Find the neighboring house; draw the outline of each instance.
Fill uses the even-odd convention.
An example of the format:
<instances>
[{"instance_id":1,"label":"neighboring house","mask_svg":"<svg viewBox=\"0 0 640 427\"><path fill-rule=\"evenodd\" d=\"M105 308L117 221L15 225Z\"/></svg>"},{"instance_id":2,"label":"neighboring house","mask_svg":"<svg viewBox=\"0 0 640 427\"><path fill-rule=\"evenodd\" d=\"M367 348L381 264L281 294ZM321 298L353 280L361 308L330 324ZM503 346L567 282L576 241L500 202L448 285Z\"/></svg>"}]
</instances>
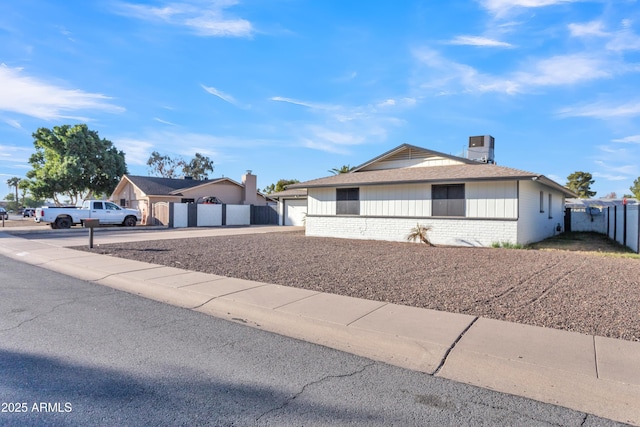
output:
<instances>
[{"instance_id":1,"label":"neighboring house","mask_svg":"<svg viewBox=\"0 0 640 427\"><path fill-rule=\"evenodd\" d=\"M187 178L178 179L129 175L124 175L111 196L111 200L124 207L136 208L141 211L143 218L143 223L150 224L153 204L160 202L191 203L202 203L205 197L215 197L224 204L236 204L267 205L267 198L257 190L257 183L256 176L248 172L242 178L242 184L227 177L203 180L195 180Z\"/></svg>"},{"instance_id":2,"label":"neighboring house","mask_svg":"<svg viewBox=\"0 0 640 427\"><path fill-rule=\"evenodd\" d=\"M494 140L491 136L470 137L468 159L406 144L401 145L355 168L351 172L289 185L286 190L307 189L306 235L316 236L398 241L405 241L411 229L418 224L432 226L429 236L434 244L447 245L488 246L495 242L526 244L550 237L563 230L565 197L577 197L574 193L543 175L494 165Z\"/></svg>"},{"instance_id":3,"label":"neighboring house","mask_svg":"<svg viewBox=\"0 0 640 427\"><path fill-rule=\"evenodd\" d=\"M269 194L269 198L276 200L278 203L278 224L288 226L304 226L307 209L307 189L288 189L283 191Z\"/></svg>"}]
</instances>

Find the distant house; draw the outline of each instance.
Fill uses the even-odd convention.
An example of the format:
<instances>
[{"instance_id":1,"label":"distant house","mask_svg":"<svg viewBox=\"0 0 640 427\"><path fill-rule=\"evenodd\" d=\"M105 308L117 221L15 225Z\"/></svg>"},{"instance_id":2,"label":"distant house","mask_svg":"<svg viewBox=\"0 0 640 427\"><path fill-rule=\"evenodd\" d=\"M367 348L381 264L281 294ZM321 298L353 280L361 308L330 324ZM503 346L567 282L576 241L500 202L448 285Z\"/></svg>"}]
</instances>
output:
<instances>
[{"instance_id":1,"label":"distant house","mask_svg":"<svg viewBox=\"0 0 640 427\"><path fill-rule=\"evenodd\" d=\"M215 198L223 204L236 204L267 205L267 197L257 191L257 183L256 176L248 172L242 178L242 184L227 177L203 180L195 180L187 178L178 179L130 175L124 175L111 196L111 200L124 207L138 208L143 214L143 223L151 224L152 204L159 202L190 203L202 203L207 198Z\"/></svg>"},{"instance_id":2,"label":"distant house","mask_svg":"<svg viewBox=\"0 0 640 427\"><path fill-rule=\"evenodd\" d=\"M286 190L307 189L306 235L317 236L397 241L404 241L412 228L419 224L432 226L429 236L433 244L475 246L488 246L495 242L505 242L525 244L545 239L563 230L565 197L577 197L573 192L543 175L500 166L494 164L494 138L490 136L470 137L468 158L458 157L411 145L403 144L355 168L350 172L290 185Z\"/></svg>"},{"instance_id":3,"label":"distant house","mask_svg":"<svg viewBox=\"0 0 640 427\"><path fill-rule=\"evenodd\" d=\"M283 191L269 194L269 198L278 201L278 224L288 226L304 226L307 209L307 189L288 189Z\"/></svg>"}]
</instances>

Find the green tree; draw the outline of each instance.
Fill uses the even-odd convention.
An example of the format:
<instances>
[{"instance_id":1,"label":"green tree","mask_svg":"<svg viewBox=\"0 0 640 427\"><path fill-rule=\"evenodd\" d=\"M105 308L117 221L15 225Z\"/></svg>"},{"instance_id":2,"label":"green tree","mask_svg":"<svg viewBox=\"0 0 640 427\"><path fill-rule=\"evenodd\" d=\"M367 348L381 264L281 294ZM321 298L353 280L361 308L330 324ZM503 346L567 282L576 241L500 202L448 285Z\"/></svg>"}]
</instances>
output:
<instances>
[{"instance_id":1,"label":"green tree","mask_svg":"<svg viewBox=\"0 0 640 427\"><path fill-rule=\"evenodd\" d=\"M20 204L24 207L26 207L26 198L29 191L29 187L31 183L28 179L21 179L19 183L19 188L21 193L22 199L22 203Z\"/></svg>"},{"instance_id":2,"label":"green tree","mask_svg":"<svg viewBox=\"0 0 640 427\"><path fill-rule=\"evenodd\" d=\"M568 181L565 186L569 189L576 193L581 198L591 198L595 196L596 192L590 190L590 186L596 181L592 179L592 174L587 172L577 171L567 177Z\"/></svg>"},{"instance_id":3,"label":"green tree","mask_svg":"<svg viewBox=\"0 0 640 427\"><path fill-rule=\"evenodd\" d=\"M208 178L208 172L213 172L214 168L213 163L208 157L203 155L199 153L195 153L194 157L191 161L187 162L182 161L182 170L185 176L190 176L194 179L199 180Z\"/></svg>"},{"instance_id":4,"label":"green tree","mask_svg":"<svg viewBox=\"0 0 640 427\"><path fill-rule=\"evenodd\" d=\"M52 129L40 128L33 134L36 151L28 160L33 169L26 174L32 180L28 188L36 199L52 198L60 206L60 196L65 196L71 204L76 204L94 194L110 194L115 188L121 178L127 171L124 152L117 150L111 141L100 138L97 132L89 129L86 124L72 126L68 125L57 126Z\"/></svg>"},{"instance_id":5,"label":"green tree","mask_svg":"<svg viewBox=\"0 0 640 427\"><path fill-rule=\"evenodd\" d=\"M15 206L14 208L17 212L19 202L18 193L20 178L18 177L11 177L13 178L9 178L6 182L9 187L14 187L15 191L15 198L13 199L15 202Z\"/></svg>"},{"instance_id":6,"label":"green tree","mask_svg":"<svg viewBox=\"0 0 640 427\"><path fill-rule=\"evenodd\" d=\"M638 177L638 178L634 180L633 184L630 188L634 198L640 200L640 177Z\"/></svg>"},{"instance_id":7,"label":"green tree","mask_svg":"<svg viewBox=\"0 0 640 427\"><path fill-rule=\"evenodd\" d=\"M342 167L338 168L332 168L329 172L335 175L346 173L348 173L354 168L349 165L343 165Z\"/></svg>"},{"instance_id":8,"label":"green tree","mask_svg":"<svg viewBox=\"0 0 640 427\"><path fill-rule=\"evenodd\" d=\"M173 158L167 155L160 155L158 151L153 151L147 161L147 165L151 174L154 175L166 178L176 178L177 176L176 171L183 161L182 159L177 158Z\"/></svg>"},{"instance_id":9,"label":"green tree","mask_svg":"<svg viewBox=\"0 0 640 427\"><path fill-rule=\"evenodd\" d=\"M153 151L147 161L147 165L151 174L162 177L174 179L178 177L177 171L181 170L183 174L197 180L208 178L208 172L213 172L214 169L213 162L210 158L199 153L195 153L195 156L188 162L179 157L172 157L168 155L161 155L158 151Z\"/></svg>"},{"instance_id":10,"label":"green tree","mask_svg":"<svg viewBox=\"0 0 640 427\"><path fill-rule=\"evenodd\" d=\"M280 179L274 185L273 183L263 189L264 194L271 194L286 190L286 186L293 184L301 182L300 181L296 179Z\"/></svg>"}]
</instances>

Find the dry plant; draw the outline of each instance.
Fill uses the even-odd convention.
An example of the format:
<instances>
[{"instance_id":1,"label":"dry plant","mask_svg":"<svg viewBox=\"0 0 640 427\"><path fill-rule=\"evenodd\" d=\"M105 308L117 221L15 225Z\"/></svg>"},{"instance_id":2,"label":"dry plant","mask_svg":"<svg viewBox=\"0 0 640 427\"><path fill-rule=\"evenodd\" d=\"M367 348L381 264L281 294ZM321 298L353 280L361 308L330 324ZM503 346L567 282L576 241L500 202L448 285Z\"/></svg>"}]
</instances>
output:
<instances>
[{"instance_id":1,"label":"dry plant","mask_svg":"<svg viewBox=\"0 0 640 427\"><path fill-rule=\"evenodd\" d=\"M418 223L416 226L412 228L407 236L407 240L415 242L416 241L420 241L430 246L434 246L430 241L428 237L428 232L432 230L432 227L428 225L422 225Z\"/></svg>"}]
</instances>

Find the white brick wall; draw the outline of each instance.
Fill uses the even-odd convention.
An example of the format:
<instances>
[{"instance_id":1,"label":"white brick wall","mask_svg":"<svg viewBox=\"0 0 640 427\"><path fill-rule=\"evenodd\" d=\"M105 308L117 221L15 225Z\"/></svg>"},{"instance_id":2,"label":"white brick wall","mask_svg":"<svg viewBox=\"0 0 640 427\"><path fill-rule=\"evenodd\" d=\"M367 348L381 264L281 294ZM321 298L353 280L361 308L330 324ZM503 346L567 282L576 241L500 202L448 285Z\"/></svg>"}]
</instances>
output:
<instances>
[{"instance_id":1,"label":"white brick wall","mask_svg":"<svg viewBox=\"0 0 640 427\"><path fill-rule=\"evenodd\" d=\"M361 217L357 216L351 217L323 217L307 216L306 223L306 234L310 236L395 241L406 241L406 237L412 228L418 223L431 226L432 228L428 235L433 244L440 245L473 246L489 246L495 242L508 242L515 243L517 239L517 222L505 220L436 219L382 218Z\"/></svg>"}]
</instances>

